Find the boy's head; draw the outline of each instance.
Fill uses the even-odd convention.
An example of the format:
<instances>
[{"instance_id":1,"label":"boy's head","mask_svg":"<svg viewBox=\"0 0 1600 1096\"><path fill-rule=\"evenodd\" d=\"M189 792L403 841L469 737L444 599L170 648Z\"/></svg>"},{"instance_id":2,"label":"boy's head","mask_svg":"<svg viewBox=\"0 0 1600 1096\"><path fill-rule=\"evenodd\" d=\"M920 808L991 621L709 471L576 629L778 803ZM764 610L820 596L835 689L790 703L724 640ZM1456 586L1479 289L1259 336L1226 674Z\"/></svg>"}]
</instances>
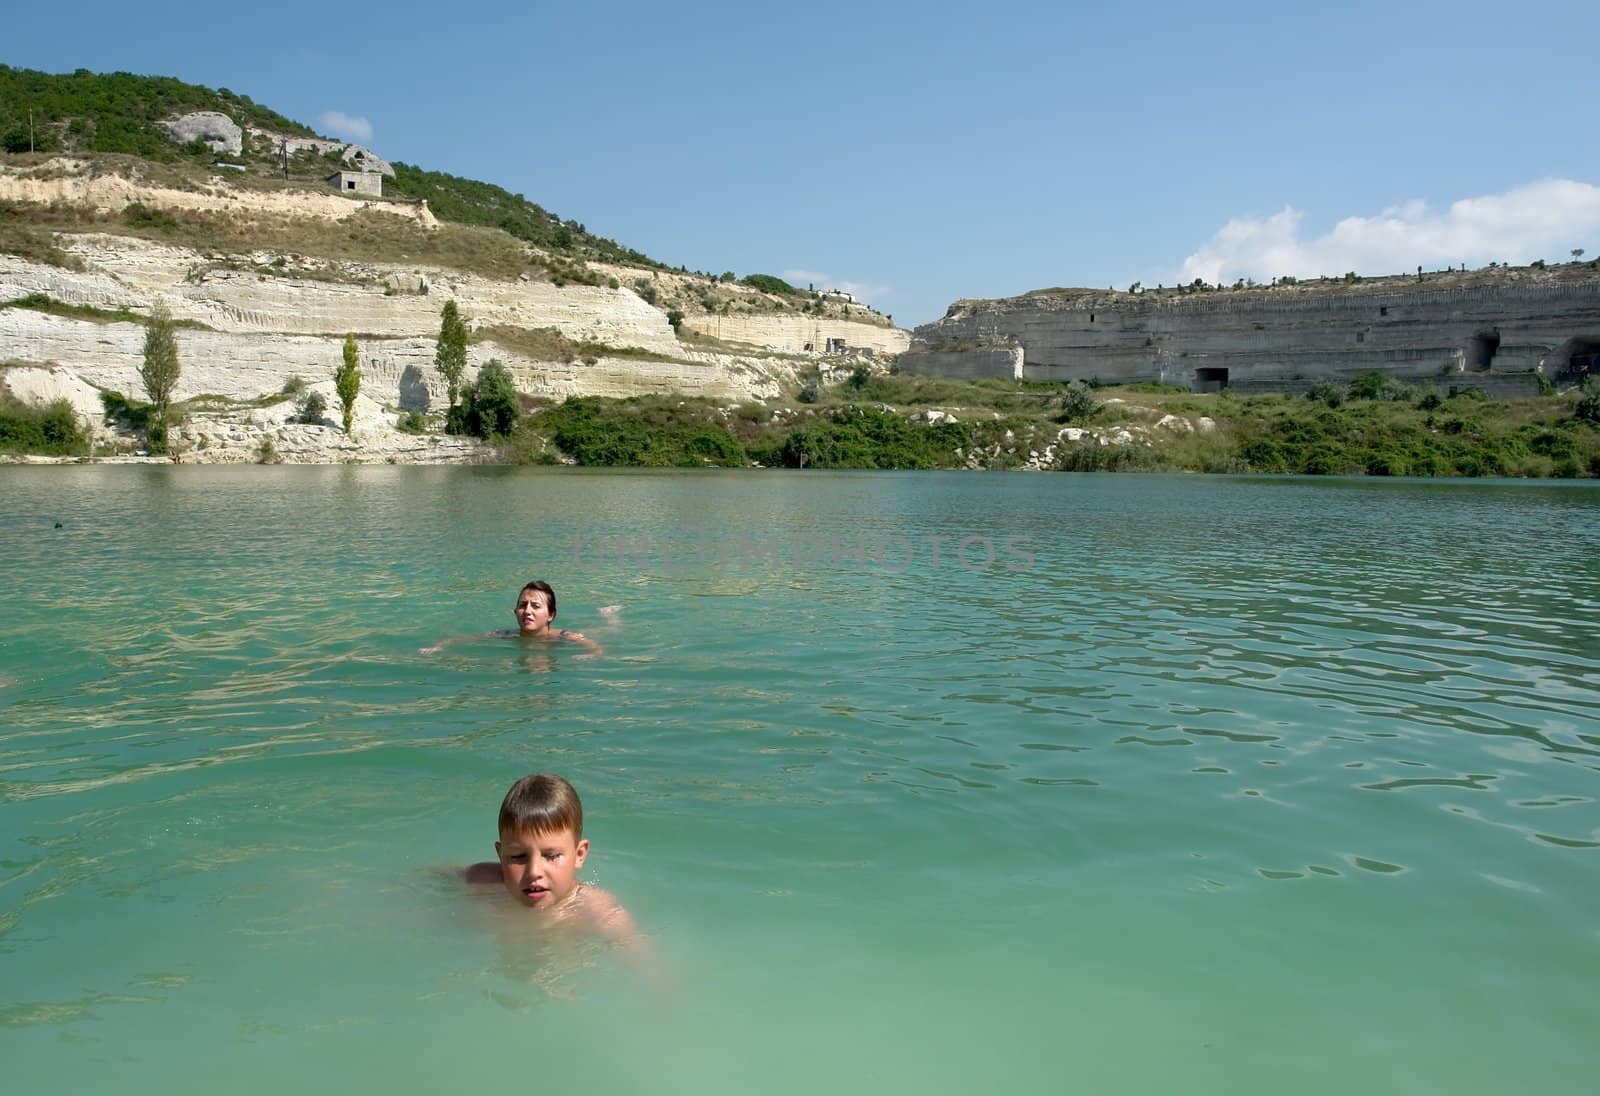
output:
<instances>
[{"instance_id":1,"label":"boy's head","mask_svg":"<svg viewBox=\"0 0 1600 1096\"><path fill-rule=\"evenodd\" d=\"M526 634L540 632L549 627L557 614L556 599L552 586L544 580L535 580L526 584L520 591L514 607L514 614L521 632Z\"/></svg>"},{"instance_id":2,"label":"boy's head","mask_svg":"<svg viewBox=\"0 0 1600 1096\"><path fill-rule=\"evenodd\" d=\"M523 830L538 833L571 830L576 841L582 838L582 808L578 794L570 783L558 775L538 773L520 778L511 787L504 798L499 812L498 829L501 834Z\"/></svg>"},{"instance_id":3,"label":"boy's head","mask_svg":"<svg viewBox=\"0 0 1600 1096\"><path fill-rule=\"evenodd\" d=\"M530 908L552 908L571 896L578 888L577 873L586 859L590 843L582 837L582 806L574 787L560 776L540 773L517 780L504 797L499 814L499 837L495 845L504 884L511 895Z\"/></svg>"}]
</instances>

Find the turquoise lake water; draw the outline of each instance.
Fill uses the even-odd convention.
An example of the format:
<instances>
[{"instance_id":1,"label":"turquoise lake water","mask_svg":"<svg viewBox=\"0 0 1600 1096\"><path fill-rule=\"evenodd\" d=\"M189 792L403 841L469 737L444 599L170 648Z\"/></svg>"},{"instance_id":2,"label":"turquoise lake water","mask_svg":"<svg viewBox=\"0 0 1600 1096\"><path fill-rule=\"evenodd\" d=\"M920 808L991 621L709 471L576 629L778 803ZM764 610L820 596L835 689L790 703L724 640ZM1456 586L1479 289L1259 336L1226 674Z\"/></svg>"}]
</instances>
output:
<instances>
[{"instance_id":1,"label":"turquoise lake water","mask_svg":"<svg viewBox=\"0 0 1600 1096\"><path fill-rule=\"evenodd\" d=\"M0 1061L7 1092L426 1092L581 1086L587 1092L1579 1093L1595 1090L1600 911L1600 485L1014 474L694 474L443 468L0 468L6 621L0 629ZM495 809L513 778L540 769L564 773L583 793L593 849L585 876L622 898L651 937L655 966L641 973L610 952L554 946L493 896L466 896L442 869L493 856ZM556 585L561 623L602 641L604 656L486 637L419 654L439 638L509 627L517 588L538 576Z\"/></svg>"}]
</instances>

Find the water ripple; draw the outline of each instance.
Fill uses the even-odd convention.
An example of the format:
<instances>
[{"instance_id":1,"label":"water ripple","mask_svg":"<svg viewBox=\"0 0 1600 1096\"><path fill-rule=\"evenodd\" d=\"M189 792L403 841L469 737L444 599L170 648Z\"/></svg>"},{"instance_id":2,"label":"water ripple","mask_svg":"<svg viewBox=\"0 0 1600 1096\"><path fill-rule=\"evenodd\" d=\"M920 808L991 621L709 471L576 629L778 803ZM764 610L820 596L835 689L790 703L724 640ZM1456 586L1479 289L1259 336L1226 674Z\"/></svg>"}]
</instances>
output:
<instances>
[{"instance_id":1,"label":"water ripple","mask_svg":"<svg viewBox=\"0 0 1600 1096\"><path fill-rule=\"evenodd\" d=\"M544 767L572 775L586 795L598 872L658 924L716 939L717 970L746 939L763 972L799 987L834 957L856 971L903 953L906 964L872 983L885 994L970 952L966 926L989 948L949 1007L987 1045L1013 1032L986 986L1042 987L1026 1015L1101 1014L1106 1002L1075 988L1150 978L1149 1005L1181 982L1267 1031L1260 1004L1227 1004L1193 956L1242 978L1249 1000L1290 999L1260 956L1325 986L1326 1005L1299 1025L1319 1031L1386 1006L1350 985L1348 955L1367 948L1384 970L1439 952L1442 934L1486 959L1429 967L1426 983L1454 999L1498 1002L1581 1057L1589 1032L1540 1010L1541 996L1577 1000L1569 957L1592 945L1600 770L1600 491L1513 485L1387 485L1148 477L602 476L474 470L182 470L184 475L0 469L9 514L97 513L93 526L15 523L0 534L11 568L0 699L0 951L17 973L0 995L7 1037L76 1032L124 1012L206 1003L299 1054L310 1031L341 1028L292 985L387 986L390 1008L419 980L478 1001L487 968L449 893L418 895L417 873L492 852L494 807L512 775ZM811 566L576 569L571 535L684 536L703 526L719 534L1030 536L1037 560L1029 571ZM627 604L602 659L482 637L421 657L419 646L508 624L509 594L532 570L558 581L564 624L602 627L595 605ZM889 1003L914 1016L943 991L936 985ZM1084 977L1083 963L1113 951L1115 977ZM56 1042L28 1043L31 1059L61 1065ZM467 961L434 960L442 930ZM1385 1031L1359 1029L1348 1044L1381 1047Z\"/></svg>"}]
</instances>

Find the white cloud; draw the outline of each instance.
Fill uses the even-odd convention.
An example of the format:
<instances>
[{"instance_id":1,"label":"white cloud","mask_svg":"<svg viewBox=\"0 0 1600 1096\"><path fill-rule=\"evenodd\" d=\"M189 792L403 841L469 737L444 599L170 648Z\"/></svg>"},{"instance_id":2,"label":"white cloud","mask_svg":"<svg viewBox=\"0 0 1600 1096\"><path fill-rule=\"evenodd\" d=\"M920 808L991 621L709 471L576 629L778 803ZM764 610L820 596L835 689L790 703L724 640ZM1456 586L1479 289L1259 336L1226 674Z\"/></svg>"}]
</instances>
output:
<instances>
[{"instance_id":1,"label":"white cloud","mask_svg":"<svg viewBox=\"0 0 1600 1096\"><path fill-rule=\"evenodd\" d=\"M791 268L783 271L782 276L786 281L797 285L803 283L812 284L820 282L827 283L832 281L832 275L803 269Z\"/></svg>"},{"instance_id":2,"label":"white cloud","mask_svg":"<svg viewBox=\"0 0 1600 1096\"><path fill-rule=\"evenodd\" d=\"M1263 283L1283 274L1299 277L1334 276L1350 271L1368 275L1401 273L1421 265L1429 270L1462 263L1479 267L1492 261L1522 264L1540 258L1565 261L1572 247L1600 248L1600 187L1577 181L1556 179L1530 183L1504 193L1458 200L1441 213L1432 213L1424 201L1414 199L1389 207L1373 217L1347 216L1324 235L1304 241L1298 235L1303 213L1289 206L1265 219L1234 218L1185 260L1176 280L1230 283L1244 276Z\"/></svg>"},{"instance_id":3,"label":"white cloud","mask_svg":"<svg viewBox=\"0 0 1600 1096\"><path fill-rule=\"evenodd\" d=\"M368 119L362 116L350 116L338 111L326 111L320 116L319 121L324 130L334 135L353 142L366 143L371 141L373 133L372 125Z\"/></svg>"},{"instance_id":4,"label":"white cloud","mask_svg":"<svg viewBox=\"0 0 1600 1096\"><path fill-rule=\"evenodd\" d=\"M784 280L797 287L814 285L818 291L838 291L850 294L857 303L872 304L892 295L892 289L887 285L838 279L831 274L801 269L790 268L783 271L782 276Z\"/></svg>"}]
</instances>

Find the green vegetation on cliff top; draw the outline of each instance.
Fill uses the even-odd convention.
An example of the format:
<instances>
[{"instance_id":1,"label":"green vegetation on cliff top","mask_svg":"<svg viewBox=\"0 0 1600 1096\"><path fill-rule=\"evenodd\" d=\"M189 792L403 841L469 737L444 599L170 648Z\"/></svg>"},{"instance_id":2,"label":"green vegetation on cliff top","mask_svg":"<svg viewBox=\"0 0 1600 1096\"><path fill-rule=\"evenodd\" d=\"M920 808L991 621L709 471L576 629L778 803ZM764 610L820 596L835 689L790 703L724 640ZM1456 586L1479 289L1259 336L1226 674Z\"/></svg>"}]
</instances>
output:
<instances>
[{"instance_id":1,"label":"green vegetation on cliff top","mask_svg":"<svg viewBox=\"0 0 1600 1096\"><path fill-rule=\"evenodd\" d=\"M441 220L499 229L518 239L546 249L584 258L637 266L660 266L643 253L589 233L581 223L564 221L517 194L511 194L500 187L396 162L394 176L387 185L387 192L396 196L427 200L432 213Z\"/></svg>"},{"instance_id":2,"label":"green vegetation on cliff top","mask_svg":"<svg viewBox=\"0 0 1600 1096\"><path fill-rule=\"evenodd\" d=\"M878 468L892 469L1041 467L1070 471L1128 471L1456 477L1600 477L1600 396L1578 393L1507 402L1486 401L1470 392L1447 398L1426 390L1367 400L1347 395L1335 405L1301 397L1200 395L1154 385L1096 389L1086 401L1079 388L994 381L967 382L904 376L879 376L820 390L813 402L729 407L702 399L658 397L572 399L524 418L503 452L510 461L624 466ZM1183 422L1157 425L1170 414Z\"/></svg>"},{"instance_id":3,"label":"green vegetation on cliff top","mask_svg":"<svg viewBox=\"0 0 1600 1096\"><path fill-rule=\"evenodd\" d=\"M84 70L58 75L0 65L0 148L9 153L25 153L32 149L37 152L120 153L168 163L195 154L196 150L170 142L158 124L162 119L194 111L217 111L227 114L242 127L255 127L294 136L315 136L312 130L225 88L215 90L165 77L121 73L99 74Z\"/></svg>"}]
</instances>

